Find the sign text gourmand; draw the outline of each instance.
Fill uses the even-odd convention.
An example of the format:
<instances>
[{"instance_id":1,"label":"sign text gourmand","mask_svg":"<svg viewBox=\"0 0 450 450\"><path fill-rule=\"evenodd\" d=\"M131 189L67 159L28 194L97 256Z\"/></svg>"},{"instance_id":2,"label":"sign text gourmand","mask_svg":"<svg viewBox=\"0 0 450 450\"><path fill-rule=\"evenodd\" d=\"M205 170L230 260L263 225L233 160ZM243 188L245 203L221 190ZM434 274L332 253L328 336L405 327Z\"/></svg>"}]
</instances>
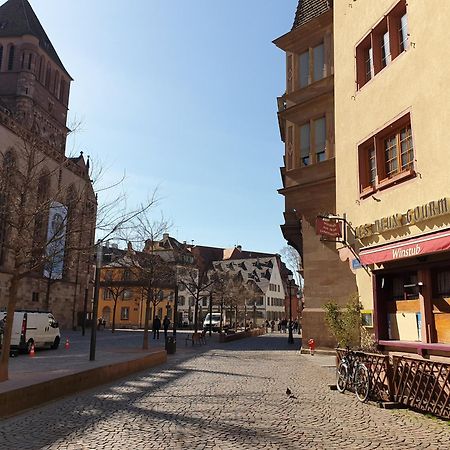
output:
<instances>
[{"instance_id":1,"label":"sign text gourmand","mask_svg":"<svg viewBox=\"0 0 450 450\"><path fill-rule=\"evenodd\" d=\"M362 225L357 227L355 231L356 236L358 239L365 238L369 236L398 228L415 224L436 217L450 213L449 212L449 198L444 198L439 200L430 202L424 205L409 209L405 214L398 213L376 220L372 223Z\"/></svg>"}]
</instances>

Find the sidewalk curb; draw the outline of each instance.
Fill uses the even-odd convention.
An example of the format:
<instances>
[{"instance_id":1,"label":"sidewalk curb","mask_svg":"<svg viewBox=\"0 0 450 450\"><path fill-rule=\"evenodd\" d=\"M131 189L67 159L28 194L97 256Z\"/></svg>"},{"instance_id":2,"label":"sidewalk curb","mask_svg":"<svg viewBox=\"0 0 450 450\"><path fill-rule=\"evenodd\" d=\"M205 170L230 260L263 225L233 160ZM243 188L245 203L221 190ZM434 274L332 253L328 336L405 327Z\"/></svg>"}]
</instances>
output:
<instances>
[{"instance_id":1,"label":"sidewalk curb","mask_svg":"<svg viewBox=\"0 0 450 450\"><path fill-rule=\"evenodd\" d=\"M143 357L117 363L110 364L82 371L76 372L57 378L50 379L46 381L0 393L0 417L3 418L16 414L22 411L45 403L69 395L98 386L146 369L165 363L167 360L167 354L165 350L157 350Z\"/></svg>"}]
</instances>

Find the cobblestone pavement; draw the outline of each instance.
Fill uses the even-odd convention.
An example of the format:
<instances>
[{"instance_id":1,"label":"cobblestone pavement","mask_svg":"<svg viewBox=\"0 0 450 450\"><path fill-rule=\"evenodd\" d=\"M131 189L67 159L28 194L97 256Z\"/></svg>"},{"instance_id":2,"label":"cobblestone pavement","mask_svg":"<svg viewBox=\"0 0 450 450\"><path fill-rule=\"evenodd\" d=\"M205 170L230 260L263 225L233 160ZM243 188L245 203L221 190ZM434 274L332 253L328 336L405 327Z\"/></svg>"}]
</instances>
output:
<instances>
[{"instance_id":1,"label":"cobblestone pavement","mask_svg":"<svg viewBox=\"0 0 450 450\"><path fill-rule=\"evenodd\" d=\"M404 410L390 411L359 403L354 395L343 395L328 389L328 384L334 380L333 357L301 355L296 351L287 349L286 335L271 335L239 341L208 349L197 354L175 356L165 365L111 384L53 403L0 422L0 449L190 449L394 449L450 449L450 426L446 423ZM288 398L285 392L288 386L297 398Z\"/></svg>"}]
</instances>

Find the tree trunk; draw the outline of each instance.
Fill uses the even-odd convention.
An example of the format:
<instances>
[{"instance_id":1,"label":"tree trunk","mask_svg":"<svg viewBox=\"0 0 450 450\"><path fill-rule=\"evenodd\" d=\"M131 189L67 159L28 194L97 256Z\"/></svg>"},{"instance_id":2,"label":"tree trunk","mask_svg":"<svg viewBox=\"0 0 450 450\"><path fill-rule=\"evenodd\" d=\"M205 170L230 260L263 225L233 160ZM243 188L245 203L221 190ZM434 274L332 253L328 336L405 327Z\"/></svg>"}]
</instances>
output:
<instances>
[{"instance_id":1,"label":"tree trunk","mask_svg":"<svg viewBox=\"0 0 450 450\"><path fill-rule=\"evenodd\" d=\"M9 357L10 353L11 339L13 324L15 307L17 300L17 296L19 283L19 279L14 277L10 280L9 293L9 298L7 310L7 320L5 324L4 332L2 341L2 345L0 363L0 382L8 380Z\"/></svg>"},{"instance_id":2,"label":"tree trunk","mask_svg":"<svg viewBox=\"0 0 450 450\"><path fill-rule=\"evenodd\" d=\"M223 314L224 308L223 297L221 298L220 311L220 328L219 332L222 333L223 329Z\"/></svg>"},{"instance_id":3,"label":"tree trunk","mask_svg":"<svg viewBox=\"0 0 450 450\"><path fill-rule=\"evenodd\" d=\"M151 301L151 292L150 288L147 292L146 303L146 307L144 323L143 345L142 349L147 350L149 345L148 343L149 329L150 313L151 313L150 309Z\"/></svg>"},{"instance_id":4,"label":"tree trunk","mask_svg":"<svg viewBox=\"0 0 450 450\"><path fill-rule=\"evenodd\" d=\"M50 308L50 299L51 281L52 283L51 277L51 273L50 273L48 278L47 279L46 294L44 304L44 308L45 310L49 310Z\"/></svg>"},{"instance_id":5,"label":"tree trunk","mask_svg":"<svg viewBox=\"0 0 450 450\"><path fill-rule=\"evenodd\" d=\"M114 299L113 314L112 321L111 332L114 333L115 331L116 312L116 310L117 304L118 298Z\"/></svg>"},{"instance_id":6,"label":"tree trunk","mask_svg":"<svg viewBox=\"0 0 450 450\"><path fill-rule=\"evenodd\" d=\"M197 333L198 329L198 305L199 299L197 298L195 299L194 316L194 333Z\"/></svg>"}]
</instances>

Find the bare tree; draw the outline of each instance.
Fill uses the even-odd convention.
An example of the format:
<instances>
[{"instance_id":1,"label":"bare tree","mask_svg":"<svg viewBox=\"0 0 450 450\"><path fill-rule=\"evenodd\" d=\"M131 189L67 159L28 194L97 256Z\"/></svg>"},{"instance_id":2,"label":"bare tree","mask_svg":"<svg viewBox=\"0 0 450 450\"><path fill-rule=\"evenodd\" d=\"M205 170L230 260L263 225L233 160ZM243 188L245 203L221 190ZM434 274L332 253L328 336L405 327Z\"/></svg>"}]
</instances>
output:
<instances>
[{"instance_id":1,"label":"bare tree","mask_svg":"<svg viewBox=\"0 0 450 450\"><path fill-rule=\"evenodd\" d=\"M199 326L198 314L199 310L199 303L202 297L209 294L209 290L215 281L211 277L212 269L208 270L208 267L200 265L200 268L197 265L189 267L183 267L180 271L179 283L185 286L187 290L192 296L194 299L194 333L197 333Z\"/></svg>"},{"instance_id":2,"label":"bare tree","mask_svg":"<svg viewBox=\"0 0 450 450\"><path fill-rule=\"evenodd\" d=\"M150 318L151 311L153 310L153 320L155 317L157 305L163 300L163 288L174 285L175 274L173 265L166 262L158 255L155 246L169 227L169 224L162 215L159 219L153 219L148 209L145 213L137 215L130 223L127 229L127 237L129 240L129 251L133 252L131 267L136 278L140 280L145 298L145 310L143 344L143 349L148 349L148 341ZM142 249L142 252L137 252L132 250L133 244Z\"/></svg>"},{"instance_id":3,"label":"bare tree","mask_svg":"<svg viewBox=\"0 0 450 450\"><path fill-rule=\"evenodd\" d=\"M92 258L94 237L96 230L101 236L102 241L128 228L129 224L150 208L156 201L155 197L133 209L127 208L125 196L118 196L98 207L91 180L94 175L75 163L72 158L67 158L36 135L16 125L14 131L15 137L14 149L8 149L1 155L2 165L0 173L0 257L6 270L10 275L8 288L7 318L4 332L0 362L0 381L7 380L14 312L19 298L22 281L27 278L39 279L47 278L46 304L49 302L51 285L63 277L63 271L69 272L83 264L86 273Z\"/></svg>"},{"instance_id":4,"label":"bare tree","mask_svg":"<svg viewBox=\"0 0 450 450\"><path fill-rule=\"evenodd\" d=\"M111 332L114 333L116 325L116 312L118 300L125 295L128 289L126 285L129 280L129 275L130 271L122 261L118 261L110 264L103 269L103 280L99 283L104 289L105 294L112 297L113 303L113 310L111 326Z\"/></svg>"},{"instance_id":5,"label":"bare tree","mask_svg":"<svg viewBox=\"0 0 450 450\"><path fill-rule=\"evenodd\" d=\"M301 275L303 273L303 269L302 260L300 255L294 247L290 246L286 246L281 249L281 254L286 262L286 264L291 271L293 272L293 276L296 284L301 287L303 279Z\"/></svg>"}]
</instances>

